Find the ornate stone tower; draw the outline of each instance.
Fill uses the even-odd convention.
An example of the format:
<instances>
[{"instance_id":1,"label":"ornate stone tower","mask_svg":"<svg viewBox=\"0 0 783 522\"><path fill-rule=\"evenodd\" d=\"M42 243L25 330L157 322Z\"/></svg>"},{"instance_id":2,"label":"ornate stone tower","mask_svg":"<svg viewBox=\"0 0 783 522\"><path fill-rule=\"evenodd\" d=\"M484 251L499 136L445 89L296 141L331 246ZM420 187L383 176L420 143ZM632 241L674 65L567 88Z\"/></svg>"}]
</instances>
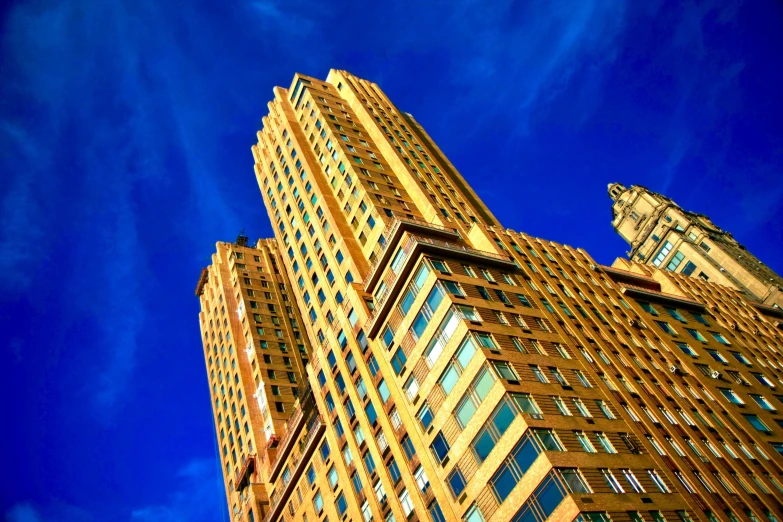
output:
<instances>
[{"instance_id":1,"label":"ornate stone tower","mask_svg":"<svg viewBox=\"0 0 783 522\"><path fill-rule=\"evenodd\" d=\"M613 227L630 245L629 258L649 265L722 284L744 292L751 299L767 305L783 306L783 279L748 251L727 232L715 225L707 216L685 210L667 197L637 185L627 188L616 182L608 186L609 195L613 201Z\"/></svg>"}]
</instances>

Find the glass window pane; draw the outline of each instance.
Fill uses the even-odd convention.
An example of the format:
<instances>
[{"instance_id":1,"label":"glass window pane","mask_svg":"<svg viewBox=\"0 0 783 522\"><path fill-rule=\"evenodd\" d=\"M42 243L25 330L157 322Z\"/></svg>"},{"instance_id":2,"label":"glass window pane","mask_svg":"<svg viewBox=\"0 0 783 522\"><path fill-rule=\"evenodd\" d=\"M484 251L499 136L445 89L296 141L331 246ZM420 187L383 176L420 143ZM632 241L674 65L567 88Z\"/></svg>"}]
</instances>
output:
<instances>
[{"instance_id":1,"label":"glass window pane","mask_svg":"<svg viewBox=\"0 0 783 522\"><path fill-rule=\"evenodd\" d=\"M400 307L402 311L403 315L407 314L410 308L414 301L415 297L412 291L408 289L405 293L400 303Z\"/></svg>"},{"instance_id":2,"label":"glass window pane","mask_svg":"<svg viewBox=\"0 0 783 522\"><path fill-rule=\"evenodd\" d=\"M539 452L534 442L530 438L529 436L525 436L521 442L517 446L514 451L513 458L522 473L526 473L538 456Z\"/></svg>"},{"instance_id":3,"label":"glass window pane","mask_svg":"<svg viewBox=\"0 0 783 522\"><path fill-rule=\"evenodd\" d=\"M476 406L470 398L468 398L456 409L456 415L459 422L462 427L465 427L474 414L476 410Z\"/></svg>"},{"instance_id":4,"label":"glass window pane","mask_svg":"<svg viewBox=\"0 0 783 522\"><path fill-rule=\"evenodd\" d=\"M459 375L453 365L450 365L444 373L441 379L440 383L443 389L446 394L450 393L457 381Z\"/></svg>"},{"instance_id":5,"label":"glass window pane","mask_svg":"<svg viewBox=\"0 0 783 522\"><path fill-rule=\"evenodd\" d=\"M476 351L476 346L471 336L467 336L463 342L461 347L457 355L457 359L460 364L464 369L468 364Z\"/></svg>"},{"instance_id":6,"label":"glass window pane","mask_svg":"<svg viewBox=\"0 0 783 522\"><path fill-rule=\"evenodd\" d=\"M558 506L564 497L563 493L553 479L549 479L541 486L536 491L536 495L541 508L545 516L548 517Z\"/></svg>"},{"instance_id":7,"label":"glass window pane","mask_svg":"<svg viewBox=\"0 0 783 522\"><path fill-rule=\"evenodd\" d=\"M513 421L516 415L516 410L513 408L504 400L502 404L497 409L493 421L495 427L501 436L505 432Z\"/></svg>"},{"instance_id":8,"label":"glass window pane","mask_svg":"<svg viewBox=\"0 0 783 522\"><path fill-rule=\"evenodd\" d=\"M495 382L491 372L484 369L482 375L476 380L474 385L476 393L481 401L487 396L487 395Z\"/></svg>"},{"instance_id":9,"label":"glass window pane","mask_svg":"<svg viewBox=\"0 0 783 522\"><path fill-rule=\"evenodd\" d=\"M506 499L517 483L517 478L516 478L507 464L503 463L491 481L493 492L499 503L501 503Z\"/></svg>"},{"instance_id":10,"label":"glass window pane","mask_svg":"<svg viewBox=\"0 0 783 522\"><path fill-rule=\"evenodd\" d=\"M476 456L480 463L486 458L494 447L495 443L488 429L484 428L473 441L473 449Z\"/></svg>"}]
</instances>

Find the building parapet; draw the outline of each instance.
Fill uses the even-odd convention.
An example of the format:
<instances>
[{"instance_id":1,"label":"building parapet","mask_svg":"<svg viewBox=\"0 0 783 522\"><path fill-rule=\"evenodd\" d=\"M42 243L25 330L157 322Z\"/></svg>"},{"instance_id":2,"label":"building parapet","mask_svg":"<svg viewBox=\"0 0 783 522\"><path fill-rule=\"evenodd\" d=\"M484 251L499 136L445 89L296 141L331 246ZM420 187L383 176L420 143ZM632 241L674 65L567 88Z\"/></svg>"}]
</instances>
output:
<instances>
[{"instance_id":1,"label":"building parapet","mask_svg":"<svg viewBox=\"0 0 783 522\"><path fill-rule=\"evenodd\" d=\"M204 287L208 280L208 269L204 268L201 272L195 291L195 295L198 297L202 295Z\"/></svg>"},{"instance_id":2,"label":"building parapet","mask_svg":"<svg viewBox=\"0 0 783 522\"><path fill-rule=\"evenodd\" d=\"M665 304L667 303L675 307L679 306L694 309L700 311L705 311L706 305L700 302L672 294L653 290L625 283L619 283L622 293L636 297L645 298L661 302Z\"/></svg>"}]
</instances>

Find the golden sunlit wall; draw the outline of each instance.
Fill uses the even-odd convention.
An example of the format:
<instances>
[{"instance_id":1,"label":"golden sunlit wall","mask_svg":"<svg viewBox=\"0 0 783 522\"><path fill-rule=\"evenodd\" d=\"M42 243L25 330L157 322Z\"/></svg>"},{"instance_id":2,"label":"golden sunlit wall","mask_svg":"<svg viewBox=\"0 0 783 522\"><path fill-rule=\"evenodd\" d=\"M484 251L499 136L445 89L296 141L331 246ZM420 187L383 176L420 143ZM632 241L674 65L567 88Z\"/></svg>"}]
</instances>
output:
<instances>
[{"instance_id":1,"label":"golden sunlit wall","mask_svg":"<svg viewBox=\"0 0 783 522\"><path fill-rule=\"evenodd\" d=\"M377 85L333 69L325 81L297 74L289 89L276 88L253 151L256 176L275 232L278 267L290 284L285 290L299 323L284 334L309 339L297 364L304 364L309 388L272 420L276 437L266 437L264 421L250 422L259 457L231 485L231 460L225 460L227 489L235 488L245 508L231 511L232 520L480 521L602 521L779 520L783 439L780 424L779 310L747 302L737 290L619 260L616 267L600 266L584 251L504 229L411 115L398 111ZM218 296L236 296L231 278L216 275L228 269L215 260L202 287L202 326L210 371L209 310ZM223 428L221 405L215 404L216 428ZM250 387L256 385L247 361Z\"/></svg>"}]
</instances>

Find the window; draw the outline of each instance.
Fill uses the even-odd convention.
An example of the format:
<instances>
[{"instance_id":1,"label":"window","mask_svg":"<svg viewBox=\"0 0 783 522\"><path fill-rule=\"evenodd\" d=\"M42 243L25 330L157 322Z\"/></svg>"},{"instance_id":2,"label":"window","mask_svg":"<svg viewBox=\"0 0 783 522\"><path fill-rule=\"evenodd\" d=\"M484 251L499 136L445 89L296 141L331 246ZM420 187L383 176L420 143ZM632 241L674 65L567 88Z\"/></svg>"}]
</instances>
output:
<instances>
[{"instance_id":1,"label":"window","mask_svg":"<svg viewBox=\"0 0 783 522\"><path fill-rule=\"evenodd\" d=\"M687 261L681 272L683 275L687 276L691 276L697 267L692 261Z\"/></svg>"},{"instance_id":2,"label":"window","mask_svg":"<svg viewBox=\"0 0 783 522\"><path fill-rule=\"evenodd\" d=\"M661 329L663 331L668 334L673 335L677 335L677 333L667 322L663 321L655 321L655 322Z\"/></svg>"},{"instance_id":3,"label":"window","mask_svg":"<svg viewBox=\"0 0 783 522\"><path fill-rule=\"evenodd\" d=\"M605 433L596 433L596 437L599 442L603 448L606 452L611 454L613 453L617 453L617 451L614 447L609 439Z\"/></svg>"},{"instance_id":4,"label":"window","mask_svg":"<svg viewBox=\"0 0 783 522\"><path fill-rule=\"evenodd\" d=\"M766 398L761 395L750 394L751 396L758 405L762 408L769 411L775 411L776 409Z\"/></svg>"},{"instance_id":5,"label":"window","mask_svg":"<svg viewBox=\"0 0 783 522\"><path fill-rule=\"evenodd\" d=\"M413 511L413 505L408 492L407 489L403 489L399 497L400 503L406 516L410 515Z\"/></svg>"},{"instance_id":6,"label":"window","mask_svg":"<svg viewBox=\"0 0 783 522\"><path fill-rule=\"evenodd\" d=\"M332 466L327 473L328 482L329 482L331 488L334 489L334 488L337 484L338 480L338 476L335 468Z\"/></svg>"},{"instance_id":7,"label":"window","mask_svg":"<svg viewBox=\"0 0 783 522\"><path fill-rule=\"evenodd\" d=\"M701 342L706 343L707 341L705 337L698 331L693 329L686 328L686 331L695 339Z\"/></svg>"},{"instance_id":8,"label":"window","mask_svg":"<svg viewBox=\"0 0 783 522\"><path fill-rule=\"evenodd\" d=\"M442 432L438 432L430 446L431 451L438 461L439 463L443 464L446 457L450 448L449 444Z\"/></svg>"},{"instance_id":9,"label":"window","mask_svg":"<svg viewBox=\"0 0 783 522\"><path fill-rule=\"evenodd\" d=\"M414 473L414 477L417 484L421 492L425 492L430 487L430 483L422 466L420 464Z\"/></svg>"},{"instance_id":10,"label":"window","mask_svg":"<svg viewBox=\"0 0 783 522\"><path fill-rule=\"evenodd\" d=\"M574 370L574 372L577 378L582 385L583 386L588 388L592 387L586 376L584 375L582 371L578 370Z\"/></svg>"},{"instance_id":11,"label":"window","mask_svg":"<svg viewBox=\"0 0 783 522\"><path fill-rule=\"evenodd\" d=\"M320 450L321 457L323 461L326 461L330 454L330 450L329 446L327 442L324 442L321 447Z\"/></svg>"},{"instance_id":12,"label":"window","mask_svg":"<svg viewBox=\"0 0 783 522\"><path fill-rule=\"evenodd\" d=\"M492 361L492 364L495 371L500 378L509 381L518 381L519 379L510 363L503 361Z\"/></svg>"},{"instance_id":13,"label":"window","mask_svg":"<svg viewBox=\"0 0 783 522\"><path fill-rule=\"evenodd\" d=\"M667 240L656 255L653 260L653 265L659 268L663 261L668 255L673 248L672 244Z\"/></svg>"},{"instance_id":14,"label":"window","mask_svg":"<svg viewBox=\"0 0 783 522\"><path fill-rule=\"evenodd\" d=\"M686 343L676 342L676 346L685 354L690 356L697 357L697 353L689 346Z\"/></svg>"},{"instance_id":15,"label":"window","mask_svg":"<svg viewBox=\"0 0 783 522\"><path fill-rule=\"evenodd\" d=\"M715 332L709 332L715 340L722 344L726 345L730 345L730 343L722 335L722 334Z\"/></svg>"},{"instance_id":16,"label":"window","mask_svg":"<svg viewBox=\"0 0 783 522\"><path fill-rule=\"evenodd\" d=\"M504 398L495 409L485 425L476 436L471 444L471 448L475 457L479 463L484 460L494 447L496 442L502 437L516 416L517 410L507 398Z\"/></svg>"},{"instance_id":17,"label":"window","mask_svg":"<svg viewBox=\"0 0 783 522\"><path fill-rule=\"evenodd\" d=\"M740 405L745 404L742 400L733 390L724 388L720 388L719 390L724 397L731 403Z\"/></svg>"},{"instance_id":18,"label":"window","mask_svg":"<svg viewBox=\"0 0 783 522\"><path fill-rule=\"evenodd\" d=\"M768 426L755 414L743 414L746 420L755 428L759 431L766 434L771 434L772 432Z\"/></svg>"},{"instance_id":19,"label":"window","mask_svg":"<svg viewBox=\"0 0 783 522\"><path fill-rule=\"evenodd\" d=\"M477 322L481 322L482 320L480 316L476 310L473 306L459 305L455 305L455 309L456 309L460 316L467 320Z\"/></svg>"},{"instance_id":20,"label":"window","mask_svg":"<svg viewBox=\"0 0 783 522\"><path fill-rule=\"evenodd\" d=\"M586 434L581 431L575 431L574 434L584 451L590 453L596 453L597 451Z\"/></svg>"},{"instance_id":21,"label":"window","mask_svg":"<svg viewBox=\"0 0 783 522\"><path fill-rule=\"evenodd\" d=\"M638 303L641 307L643 309L647 312L651 314L651 315L658 316L658 312L656 310L651 304L644 302L639 301Z\"/></svg>"},{"instance_id":22,"label":"window","mask_svg":"<svg viewBox=\"0 0 783 522\"><path fill-rule=\"evenodd\" d=\"M463 522L485 522L485 519L479 507L474 504L466 513L463 517Z\"/></svg>"},{"instance_id":23,"label":"window","mask_svg":"<svg viewBox=\"0 0 783 522\"><path fill-rule=\"evenodd\" d=\"M451 273L446 263L442 260L430 259L430 262L435 269L443 273L447 274Z\"/></svg>"},{"instance_id":24,"label":"window","mask_svg":"<svg viewBox=\"0 0 783 522\"><path fill-rule=\"evenodd\" d=\"M449 486L455 498L461 494L465 487L466 483L464 476L457 465L447 479Z\"/></svg>"},{"instance_id":25,"label":"window","mask_svg":"<svg viewBox=\"0 0 783 522\"><path fill-rule=\"evenodd\" d=\"M407 435L402 439L401 444L408 459L410 459L417 453L410 438Z\"/></svg>"},{"instance_id":26,"label":"window","mask_svg":"<svg viewBox=\"0 0 783 522\"><path fill-rule=\"evenodd\" d=\"M602 400L595 400L596 404L602 412L607 419L614 419L616 418L606 402Z\"/></svg>"},{"instance_id":27,"label":"window","mask_svg":"<svg viewBox=\"0 0 783 522\"><path fill-rule=\"evenodd\" d=\"M486 348L492 350L497 350L497 344L491 334L484 332L475 332L475 337L479 344L482 348Z\"/></svg>"},{"instance_id":28,"label":"window","mask_svg":"<svg viewBox=\"0 0 783 522\"><path fill-rule=\"evenodd\" d=\"M616 493L623 493L625 492L620 482L616 479L611 470L607 469L599 469L606 482L612 490Z\"/></svg>"},{"instance_id":29,"label":"window","mask_svg":"<svg viewBox=\"0 0 783 522\"><path fill-rule=\"evenodd\" d=\"M627 469L622 469L621 471L629 485L630 485L634 492L639 493L644 493L645 491L643 487L631 470Z\"/></svg>"},{"instance_id":30,"label":"window","mask_svg":"<svg viewBox=\"0 0 783 522\"><path fill-rule=\"evenodd\" d=\"M668 314L674 319L681 322L685 323L686 321L684 318L676 309L667 307L665 309Z\"/></svg>"},{"instance_id":31,"label":"window","mask_svg":"<svg viewBox=\"0 0 783 522\"><path fill-rule=\"evenodd\" d=\"M433 522L446 522L446 519L437 501L438 500L433 500L431 504L427 508L430 514L430 516Z\"/></svg>"},{"instance_id":32,"label":"window","mask_svg":"<svg viewBox=\"0 0 783 522\"><path fill-rule=\"evenodd\" d=\"M758 381L765 386L772 388L776 387L775 386L775 385L761 373L751 373L752 376Z\"/></svg>"},{"instance_id":33,"label":"window","mask_svg":"<svg viewBox=\"0 0 783 522\"><path fill-rule=\"evenodd\" d=\"M572 416L572 414L564 402L560 397L553 396L552 399L558 411L561 415L568 416Z\"/></svg>"},{"instance_id":34,"label":"window","mask_svg":"<svg viewBox=\"0 0 783 522\"><path fill-rule=\"evenodd\" d=\"M454 414L461 428L465 428L475 412L491 389L495 381L492 373L483 368L479 374L465 393L462 399L454 410Z\"/></svg>"},{"instance_id":35,"label":"window","mask_svg":"<svg viewBox=\"0 0 783 522\"><path fill-rule=\"evenodd\" d=\"M393 483L396 484L401 478L401 474L395 460L391 459L389 462L388 467L389 473ZM407 450L406 453L407 455ZM415 450L414 453L415 455Z\"/></svg>"},{"instance_id":36,"label":"window","mask_svg":"<svg viewBox=\"0 0 783 522\"><path fill-rule=\"evenodd\" d=\"M530 365L530 368L533 374L539 382L544 383L549 383L548 379L538 366L534 365Z\"/></svg>"},{"instance_id":37,"label":"window","mask_svg":"<svg viewBox=\"0 0 783 522\"><path fill-rule=\"evenodd\" d=\"M417 417L420 423L425 430L428 429L432 422L433 416L432 412L428 404L426 404L418 411Z\"/></svg>"},{"instance_id":38,"label":"window","mask_svg":"<svg viewBox=\"0 0 783 522\"><path fill-rule=\"evenodd\" d=\"M739 362L745 365L750 366L753 364L742 354L738 352L730 352L733 357Z\"/></svg>"},{"instance_id":39,"label":"window","mask_svg":"<svg viewBox=\"0 0 783 522\"><path fill-rule=\"evenodd\" d=\"M395 352L392 358L391 362L394 369L397 375L401 374L404 368L407 358L402 348L398 348Z\"/></svg>"},{"instance_id":40,"label":"window","mask_svg":"<svg viewBox=\"0 0 783 522\"><path fill-rule=\"evenodd\" d=\"M441 280L441 282L444 286L446 288L447 292L455 296L461 297L465 297L465 293L459 283L449 280Z\"/></svg>"},{"instance_id":41,"label":"window","mask_svg":"<svg viewBox=\"0 0 783 522\"><path fill-rule=\"evenodd\" d=\"M684 255L678 250L674 255L671 260L667 265L666 270L675 271L679 266L684 259Z\"/></svg>"},{"instance_id":42,"label":"window","mask_svg":"<svg viewBox=\"0 0 783 522\"><path fill-rule=\"evenodd\" d=\"M541 419L543 416L540 409L534 399L530 394L514 393L510 395L520 412L525 413L536 419Z\"/></svg>"}]
</instances>

